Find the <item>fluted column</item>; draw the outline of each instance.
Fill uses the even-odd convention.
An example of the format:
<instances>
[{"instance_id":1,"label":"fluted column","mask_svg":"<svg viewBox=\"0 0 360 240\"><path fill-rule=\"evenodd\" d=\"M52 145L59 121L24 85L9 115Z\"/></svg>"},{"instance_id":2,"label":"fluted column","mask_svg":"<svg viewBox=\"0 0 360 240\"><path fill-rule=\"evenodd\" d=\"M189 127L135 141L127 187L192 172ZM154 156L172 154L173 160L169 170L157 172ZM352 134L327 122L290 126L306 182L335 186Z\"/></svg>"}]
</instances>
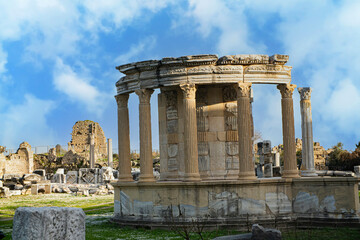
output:
<instances>
[{"instance_id":1,"label":"fluted column","mask_svg":"<svg viewBox=\"0 0 360 240\"><path fill-rule=\"evenodd\" d=\"M117 102L118 108L118 140L119 162L119 167L118 165L119 174L118 181L133 181L131 173L131 168L130 147L129 124L128 99L129 95L128 94L123 94L115 96Z\"/></svg>"},{"instance_id":2,"label":"fluted column","mask_svg":"<svg viewBox=\"0 0 360 240\"><path fill-rule=\"evenodd\" d=\"M284 154L283 152L284 164L284 168L283 172L282 177L287 178L294 178L299 177L299 172L297 169L296 153L295 134L294 119L293 100L292 98L293 92L297 85L289 84L281 84L276 87L280 90L282 97L281 101L282 113L282 120L283 138Z\"/></svg>"},{"instance_id":3,"label":"fluted column","mask_svg":"<svg viewBox=\"0 0 360 240\"><path fill-rule=\"evenodd\" d=\"M152 147L151 126L151 117L150 100L152 93L155 91L151 89L139 89L134 92L139 96L139 121L140 127L139 125L140 131L140 173L139 182L151 182L155 181L153 173Z\"/></svg>"},{"instance_id":4,"label":"fluted column","mask_svg":"<svg viewBox=\"0 0 360 240\"><path fill-rule=\"evenodd\" d=\"M195 84L183 84L179 86L183 92L184 119L184 132L185 154L185 170L184 181L201 181L198 166L198 151L197 132L196 109L196 100L195 98L196 88Z\"/></svg>"},{"instance_id":5,"label":"fluted column","mask_svg":"<svg viewBox=\"0 0 360 240\"><path fill-rule=\"evenodd\" d=\"M317 176L314 165L313 133L312 124L311 100L311 88L307 87L308 88L297 88L300 95L301 120L302 134L302 164L305 170L301 170L301 176L310 177Z\"/></svg>"},{"instance_id":6,"label":"fluted column","mask_svg":"<svg viewBox=\"0 0 360 240\"><path fill-rule=\"evenodd\" d=\"M252 143L252 130L251 107L251 83L238 83L237 88L237 97L238 117L238 133L239 155L239 179L243 180L246 179L256 179L253 160L252 151L253 150Z\"/></svg>"}]
</instances>

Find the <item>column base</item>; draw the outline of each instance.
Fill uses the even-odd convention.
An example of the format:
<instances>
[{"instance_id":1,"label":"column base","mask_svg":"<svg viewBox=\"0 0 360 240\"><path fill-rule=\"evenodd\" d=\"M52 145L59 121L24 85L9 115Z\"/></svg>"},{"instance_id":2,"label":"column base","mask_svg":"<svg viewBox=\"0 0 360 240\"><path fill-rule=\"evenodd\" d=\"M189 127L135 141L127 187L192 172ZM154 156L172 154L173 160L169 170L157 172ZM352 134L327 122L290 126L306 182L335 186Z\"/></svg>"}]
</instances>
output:
<instances>
[{"instance_id":1,"label":"column base","mask_svg":"<svg viewBox=\"0 0 360 240\"><path fill-rule=\"evenodd\" d=\"M118 180L120 182L127 182L134 181L132 175L130 174L126 174L122 175L119 175Z\"/></svg>"},{"instance_id":2,"label":"column base","mask_svg":"<svg viewBox=\"0 0 360 240\"><path fill-rule=\"evenodd\" d=\"M201 181L200 174L198 173L185 173L184 176L183 181L186 182L197 182Z\"/></svg>"},{"instance_id":3,"label":"column base","mask_svg":"<svg viewBox=\"0 0 360 240\"><path fill-rule=\"evenodd\" d=\"M139 178L139 182L154 182L156 181L154 175L152 174L140 174Z\"/></svg>"},{"instance_id":4,"label":"column base","mask_svg":"<svg viewBox=\"0 0 360 240\"><path fill-rule=\"evenodd\" d=\"M254 180L258 178L255 176L255 172L253 171L249 171L247 172L240 172L238 176L238 179L241 180Z\"/></svg>"},{"instance_id":5,"label":"column base","mask_svg":"<svg viewBox=\"0 0 360 240\"><path fill-rule=\"evenodd\" d=\"M284 170L282 174L282 178L300 178L299 171L297 170Z\"/></svg>"},{"instance_id":6,"label":"column base","mask_svg":"<svg viewBox=\"0 0 360 240\"><path fill-rule=\"evenodd\" d=\"M318 175L315 170L302 170L301 172L301 176L304 177L317 177Z\"/></svg>"}]
</instances>

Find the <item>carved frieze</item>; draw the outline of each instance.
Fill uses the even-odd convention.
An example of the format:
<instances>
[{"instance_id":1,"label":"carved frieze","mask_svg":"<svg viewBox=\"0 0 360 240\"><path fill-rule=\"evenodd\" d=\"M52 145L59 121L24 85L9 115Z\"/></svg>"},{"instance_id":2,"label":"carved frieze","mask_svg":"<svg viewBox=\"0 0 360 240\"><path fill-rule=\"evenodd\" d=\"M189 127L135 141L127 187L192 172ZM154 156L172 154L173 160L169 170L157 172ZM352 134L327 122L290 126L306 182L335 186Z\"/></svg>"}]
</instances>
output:
<instances>
[{"instance_id":1,"label":"carved frieze","mask_svg":"<svg viewBox=\"0 0 360 240\"><path fill-rule=\"evenodd\" d=\"M211 74L213 71L212 66L196 66L198 67L193 67L188 69L187 72L189 75L192 74Z\"/></svg>"},{"instance_id":2,"label":"carved frieze","mask_svg":"<svg viewBox=\"0 0 360 240\"><path fill-rule=\"evenodd\" d=\"M145 104L143 103L149 104L150 102L150 98L152 94L155 91L152 89L138 89L136 90L135 91L135 92L139 97L140 104Z\"/></svg>"},{"instance_id":3,"label":"carved frieze","mask_svg":"<svg viewBox=\"0 0 360 240\"><path fill-rule=\"evenodd\" d=\"M231 156L234 156L239 154L238 145L238 143L236 142L226 142L225 145L226 153Z\"/></svg>"},{"instance_id":4,"label":"carved frieze","mask_svg":"<svg viewBox=\"0 0 360 240\"><path fill-rule=\"evenodd\" d=\"M207 154L206 156L200 156L198 157L199 169L200 173L202 171L206 171L210 170L210 158Z\"/></svg>"},{"instance_id":5,"label":"carved frieze","mask_svg":"<svg viewBox=\"0 0 360 240\"><path fill-rule=\"evenodd\" d=\"M223 64L221 65L228 64L260 64L258 63L264 64L268 64L269 62L269 56L265 55L255 55L249 54L247 55L227 55L220 58L219 59L217 62L217 64Z\"/></svg>"},{"instance_id":6,"label":"carved frieze","mask_svg":"<svg viewBox=\"0 0 360 240\"><path fill-rule=\"evenodd\" d=\"M176 157L178 153L178 145L176 144L169 144L168 147L168 157L171 158Z\"/></svg>"},{"instance_id":7,"label":"carved frieze","mask_svg":"<svg viewBox=\"0 0 360 240\"><path fill-rule=\"evenodd\" d=\"M312 89L309 87L305 87L307 88L298 88L298 91L300 95L301 100L309 100L311 99L311 95Z\"/></svg>"},{"instance_id":8,"label":"carved frieze","mask_svg":"<svg viewBox=\"0 0 360 240\"><path fill-rule=\"evenodd\" d=\"M128 105L129 94L118 94L120 95L116 95L115 98L117 102L118 108L123 107L127 107Z\"/></svg>"},{"instance_id":9,"label":"carved frieze","mask_svg":"<svg viewBox=\"0 0 360 240\"><path fill-rule=\"evenodd\" d=\"M229 170L238 170L239 168L239 160L238 156L230 156L226 157L226 169Z\"/></svg>"},{"instance_id":10,"label":"carved frieze","mask_svg":"<svg viewBox=\"0 0 360 240\"><path fill-rule=\"evenodd\" d=\"M186 67L182 66L178 66L180 67L163 67L160 71L160 76L179 75L186 75L187 71Z\"/></svg>"},{"instance_id":11,"label":"carved frieze","mask_svg":"<svg viewBox=\"0 0 360 240\"><path fill-rule=\"evenodd\" d=\"M197 128L198 132L205 132L209 130L209 126L208 121L209 121L208 116L208 107L206 106L196 107L197 119Z\"/></svg>"},{"instance_id":12,"label":"carved frieze","mask_svg":"<svg viewBox=\"0 0 360 240\"><path fill-rule=\"evenodd\" d=\"M176 158L169 158L168 161L168 171L177 171L178 169L178 163Z\"/></svg>"},{"instance_id":13,"label":"carved frieze","mask_svg":"<svg viewBox=\"0 0 360 240\"><path fill-rule=\"evenodd\" d=\"M164 91L165 96L166 100L166 110L167 120L173 120L178 119L177 101L177 92L175 91Z\"/></svg>"},{"instance_id":14,"label":"carved frieze","mask_svg":"<svg viewBox=\"0 0 360 240\"><path fill-rule=\"evenodd\" d=\"M274 74L283 73L284 71L283 66L279 65L251 65L245 68L245 74L265 74Z\"/></svg>"},{"instance_id":15,"label":"carved frieze","mask_svg":"<svg viewBox=\"0 0 360 240\"><path fill-rule=\"evenodd\" d=\"M223 100L224 102L235 101L237 100L237 93L236 89L232 86L227 86L223 88Z\"/></svg>"},{"instance_id":16,"label":"carved frieze","mask_svg":"<svg viewBox=\"0 0 360 240\"><path fill-rule=\"evenodd\" d=\"M201 156L205 156L209 155L209 147L208 143L204 142L206 143L202 142L204 143L198 143L198 155Z\"/></svg>"},{"instance_id":17,"label":"carved frieze","mask_svg":"<svg viewBox=\"0 0 360 240\"><path fill-rule=\"evenodd\" d=\"M230 65L226 65L228 66L217 66L213 68L214 73L219 74L242 74L243 72L243 66L240 65L236 66Z\"/></svg>"},{"instance_id":18,"label":"carved frieze","mask_svg":"<svg viewBox=\"0 0 360 240\"><path fill-rule=\"evenodd\" d=\"M233 130L237 130L237 106L236 102L229 102L225 104L225 129L226 131Z\"/></svg>"},{"instance_id":19,"label":"carved frieze","mask_svg":"<svg viewBox=\"0 0 360 240\"><path fill-rule=\"evenodd\" d=\"M282 97L283 98L292 98L293 92L296 87L296 85L292 84L279 84L278 86L277 84L277 88L280 90Z\"/></svg>"}]
</instances>

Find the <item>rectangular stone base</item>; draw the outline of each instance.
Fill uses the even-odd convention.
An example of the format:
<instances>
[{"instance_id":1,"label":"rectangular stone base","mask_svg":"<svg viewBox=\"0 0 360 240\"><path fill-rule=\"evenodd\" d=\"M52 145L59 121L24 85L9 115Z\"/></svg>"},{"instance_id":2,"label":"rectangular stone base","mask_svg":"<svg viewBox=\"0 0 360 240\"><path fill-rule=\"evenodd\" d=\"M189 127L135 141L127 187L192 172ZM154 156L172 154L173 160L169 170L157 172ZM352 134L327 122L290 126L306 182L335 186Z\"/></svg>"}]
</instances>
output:
<instances>
[{"instance_id":1,"label":"rectangular stone base","mask_svg":"<svg viewBox=\"0 0 360 240\"><path fill-rule=\"evenodd\" d=\"M299 218L306 219L347 219L352 221L359 222L359 211L358 178L345 178L318 177L314 178L285 179L279 178L262 179L243 181L189 182L122 183L118 182L112 183L115 189L114 220L118 222L139 224L169 222L169 217L183 221L193 221L194 219L223 224L229 224L249 219L262 221L278 219L295 219Z\"/></svg>"}]
</instances>

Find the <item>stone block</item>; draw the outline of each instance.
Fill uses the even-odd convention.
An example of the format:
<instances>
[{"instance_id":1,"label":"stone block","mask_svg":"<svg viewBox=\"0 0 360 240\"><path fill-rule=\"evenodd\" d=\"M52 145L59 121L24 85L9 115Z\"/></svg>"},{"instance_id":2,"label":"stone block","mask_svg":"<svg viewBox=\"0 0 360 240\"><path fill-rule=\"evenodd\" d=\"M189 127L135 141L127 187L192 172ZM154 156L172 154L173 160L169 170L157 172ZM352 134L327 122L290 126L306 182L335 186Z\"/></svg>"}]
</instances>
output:
<instances>
[{"instance_id":1,"label":"stone block","mask_svg":"<svg viewBox=\"0 0 360 240\"><path fill-rule=\"evenodd\" d=\"M0 179L0 187L3 187L3 183Z\"/></svg>"},{"instance_id":2,"label":"stone block","mask_svg":"<svg viewBox=\"0 0 360 240\"><path fill-rule=\"evenodd\" d=\"M252 225L252 235L251 240L265 240L263 239L270 240L281 240L281 232L278 230L274 229L270 229L264 228L261 226L257 224L253 224L255 225Z\"/></svg>"},{"instance_id":3,"label":"stone block","mask_svg":"<svg viewBox=\"0 0 360 240\"><path fill-rule=\"evenodd\" d=\"M265 178L269 178L273 177L273 171L272 164L270 163L268 163L264 165L264 176Z\"/></svg>"},{"instance_id":4,"label":"stone block","mask_svg":"<svg viewBox=\"0 0 360 240\"><path fill-rule=\"evenodd\" d=\"M66 183L66 178L65 174L57 173L55 173L52 178L51 181L53 183Z\"/></svg>"},{"instance_id":5,"label":"stone block","mask_svg":"<svg viewBox=\"0 0 360 240\"><path fill-rule=\"evenodd\" d=\"M79 184L97 184L98 182L99 169L97 168L80 168L79 171Z\"/></svg>"},{"instance_id":6,"label":"stone block","mask_svg":"<svg viewBox=\"0 0 360 240\"><path fill-rule=\"evenodd\" d=\"M41 176L42 178L42 180L46 180L46 173L45 169L37 169L33 171L33 174L37 174Z\"/></svg>"},{"instance_id":7,"label":"stone block","mask_svg":"<svg viewBox=\"0 0 360 240\"><path fill-rule=\"evenodd\" d=\"M56 174L65 174L64 168L58 168L56 172Z\"/></svg>"},{"instance_id":8,"label":"stone block","mask_svg":"<svg viewBox=\"0 0 360 240\"><path fill-rule=\"evenodd\" d=\"M70 184L74 184L78 183L78 172L76 171L68 171L66 175L66 183Z\"/></svg>"},{"instance_id":9,"label":"stone block","mask_svg":"<svg viewBox=\"0 0 360 240\"><path fill-rule=\"evenodd\" d=\"M354 170L356 177L360 177L360 165L356 166L354 166Z\"/></svg>"},{"instance_id":10,"label":"stone block","mask_svg":"<svg viewBox=\"0 0 360 240\"><path fill-rule=\"evenodd\" d=\"M31 184L31 194L34 195L38 195L38 190L39 188L37 184L33 184L32 186Z\"/></svg>"},{"instance_id":11,"label":"stone block","mask_svg":"<svg viewBox=\"0 0 360 240\"><path fill-rule=\"evenodd\" d=\"M0 198L5 198L10 197L10 189L7 187L0 187Z\"/></svg>"},{"instance_id":12,"label":"stone block","mask_svg":"<svg viewBox=\"0 0 360 240\"><path fill-rule=\"evenodd\" d=\"M21 195L22 191L21 193L21 190L10 190L10 196L17 196Z\"/></svg>"},{"instance_id":13,"label":"stone block","mask_svg":"<svg viewBox=\"0 0 360 240\"><path fill-rule=\"evenodd\" d=\"M85 239L85 214L83 210L79 208L53 207L42 207L38 208L32 207L19 207L15 213L13 221L13 228L12 239L19 239L27 240L34 239L42 239L46 240L55 239Z\"/></svg>"},{"instance_id":14,"label":"stone block","mask_svg":"<svg viewBox=\"0 0 360 240\"><path fill-rule=\"evenodd\" d=\"M104 167L100 169L99 174L99 183L107 183L114 179L113 173L113 169L110 167Z\"/></svg>"}]
</instances>

